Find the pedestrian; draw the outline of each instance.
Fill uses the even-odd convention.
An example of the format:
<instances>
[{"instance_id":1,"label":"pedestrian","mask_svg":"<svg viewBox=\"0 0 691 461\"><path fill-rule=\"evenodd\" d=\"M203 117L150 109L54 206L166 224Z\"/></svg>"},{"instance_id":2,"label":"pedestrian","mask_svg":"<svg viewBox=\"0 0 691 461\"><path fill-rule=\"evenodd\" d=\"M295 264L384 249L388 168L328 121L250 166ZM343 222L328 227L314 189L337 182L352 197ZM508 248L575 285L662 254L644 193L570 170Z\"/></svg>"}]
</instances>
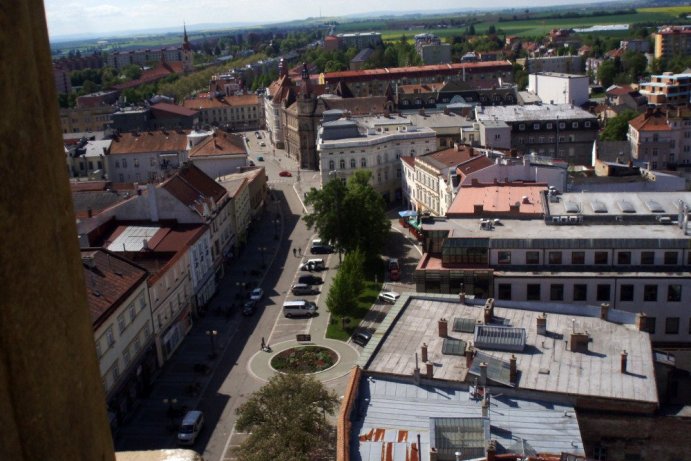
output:
<instances>
[{"instance_id":1,"label":"pedestrian","mask_svg":"<svg viewBox=\"0 0 691 461\"><path fill-rule=\"evenodd\" d=\"M263 336L261 339L261 349L262 351L265 350L266 346L265 339Z\"/></svg>"},{"instance_id":2,"label":"pedestrian","mask_svg":"<svg viewBox=\"0 0 691 461\"><path fill-rule=\"evenodd\" d=\"M301 247L298 247L298 253L301 257L302 253Z\"/></svg>"},{"instance_id":3,"label":"pedestrian","mask_svg":"<svg viewBox=\"0 0 691 461\"><path fill-rule=\"evenodd\" d=\"M294 257L296 257L297 249L295 248L292 249Z\"/></svg>"}]
</instances>

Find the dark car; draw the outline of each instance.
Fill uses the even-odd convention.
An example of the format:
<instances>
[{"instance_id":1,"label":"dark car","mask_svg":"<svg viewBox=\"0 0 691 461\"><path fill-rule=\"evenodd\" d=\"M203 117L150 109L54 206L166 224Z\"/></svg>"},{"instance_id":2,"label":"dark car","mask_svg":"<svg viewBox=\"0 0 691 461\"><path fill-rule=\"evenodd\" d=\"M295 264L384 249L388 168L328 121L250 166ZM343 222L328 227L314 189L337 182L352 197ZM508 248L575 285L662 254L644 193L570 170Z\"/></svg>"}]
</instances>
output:
<instances>
[{"instance_id":1,"label":"dark car","mask_svg":"<svg viewBox=\"0 0 691 461\"><path fill-rule=\"evenodd\" d=\"M311 275L303 275L298 278L298 283L309 285L318 285L323 283L323 282L322 278L317 276Z\"/></svg>"},{"instance_id":2,"label":"dark car","mask_svg":"<svg viewBox=\"0 0 691 461\"><path fill-rule=\"evenodd\" d=\"M250 316L254 314L255 310L255 306L256 302L251 300L249 301L248 301L243 305L242 314L246 316Z\"/></svg>"},{"instance_id":3,"label":"dark car","mask_svg":"<svg viewBox=\"0 0 691 461\"><path fill-rule=\"evenodd\" d=\"M312 245L310 250L312 254L329 254L333 252L333 248L331 246L327 245Z\"/></svg>"},{"instance_id":4,"label":"dark car","mask_svg":"<svg viewBox=\"0 0 691 461\"><path fill-rule=\"evenodd\" d=\"M352 341L357 344L363 347L368 343L371 338L371 334L363 331L355 333L352 337Z\"/></svg>"}]
</instances>

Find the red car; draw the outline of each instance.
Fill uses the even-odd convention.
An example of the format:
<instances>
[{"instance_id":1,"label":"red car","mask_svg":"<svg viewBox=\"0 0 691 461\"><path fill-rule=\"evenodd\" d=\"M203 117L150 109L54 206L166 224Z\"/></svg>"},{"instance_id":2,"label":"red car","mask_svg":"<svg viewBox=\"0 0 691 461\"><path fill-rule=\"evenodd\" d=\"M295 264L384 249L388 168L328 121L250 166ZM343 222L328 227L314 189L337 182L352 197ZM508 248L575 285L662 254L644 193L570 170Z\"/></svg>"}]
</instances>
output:
<instances>
[{"instance_id":1,"label":"red car","mask_svg":"<svg viewBox=\"0 0 691 461\"><path fill-rule=\"evenodd\" d=\"M286 170L279 172L279 176L284 177L292 177L292 174L288 171L284 171Z\"/></svg>"}]
</instances>

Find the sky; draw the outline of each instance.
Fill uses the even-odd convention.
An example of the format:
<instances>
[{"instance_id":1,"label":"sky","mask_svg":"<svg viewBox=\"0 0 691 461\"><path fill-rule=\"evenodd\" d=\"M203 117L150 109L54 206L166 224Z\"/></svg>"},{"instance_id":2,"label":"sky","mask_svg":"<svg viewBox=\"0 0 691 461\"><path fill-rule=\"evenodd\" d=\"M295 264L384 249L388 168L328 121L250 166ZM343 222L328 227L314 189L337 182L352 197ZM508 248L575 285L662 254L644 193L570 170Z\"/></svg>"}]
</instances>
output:
<instances>
[{"instance_id":1,"label":"sky","mask_svg":"<svg viewBox=\"0 0 691 461\"><path fill-rule=\"evenodd\" d=\"M148 0L44 0L50 37L54 38L66 35L82 34L99 35L124 31L182 27L184 23L191 25L197 24L251 22L260 24L313 17L324 16L340 16L371 11L418 11L423 8L433 14L434 10L473 8L523 8L536 2L529 0L442 0L380 0L375 2L359 0ZM540 6L563 4L591 4L595 0L552 0L544 3L540 2Z\"/></svg>"}]
</instances>

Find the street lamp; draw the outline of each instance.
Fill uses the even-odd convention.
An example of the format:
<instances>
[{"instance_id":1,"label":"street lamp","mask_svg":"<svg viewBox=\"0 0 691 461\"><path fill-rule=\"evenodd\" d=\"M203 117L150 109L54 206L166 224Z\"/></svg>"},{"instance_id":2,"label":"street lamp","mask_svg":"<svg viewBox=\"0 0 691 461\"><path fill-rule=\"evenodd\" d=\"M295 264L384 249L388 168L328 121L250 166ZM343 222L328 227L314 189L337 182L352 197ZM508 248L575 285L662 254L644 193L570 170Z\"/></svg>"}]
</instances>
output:
<instances>
[{"instance_id":1,"label":"street lamp","mask_svg":"<svg viewBox=\"0 0 691 461\"><path fill-rule=\"evenodd\" d=\"M218 332L215 330L206 330L206 335L209 336L210 340L211 352L209 355L210 358L215 358L217 354L216 355L216 350L215 337L217 336Z\"/></svg>"}]
</instances>

